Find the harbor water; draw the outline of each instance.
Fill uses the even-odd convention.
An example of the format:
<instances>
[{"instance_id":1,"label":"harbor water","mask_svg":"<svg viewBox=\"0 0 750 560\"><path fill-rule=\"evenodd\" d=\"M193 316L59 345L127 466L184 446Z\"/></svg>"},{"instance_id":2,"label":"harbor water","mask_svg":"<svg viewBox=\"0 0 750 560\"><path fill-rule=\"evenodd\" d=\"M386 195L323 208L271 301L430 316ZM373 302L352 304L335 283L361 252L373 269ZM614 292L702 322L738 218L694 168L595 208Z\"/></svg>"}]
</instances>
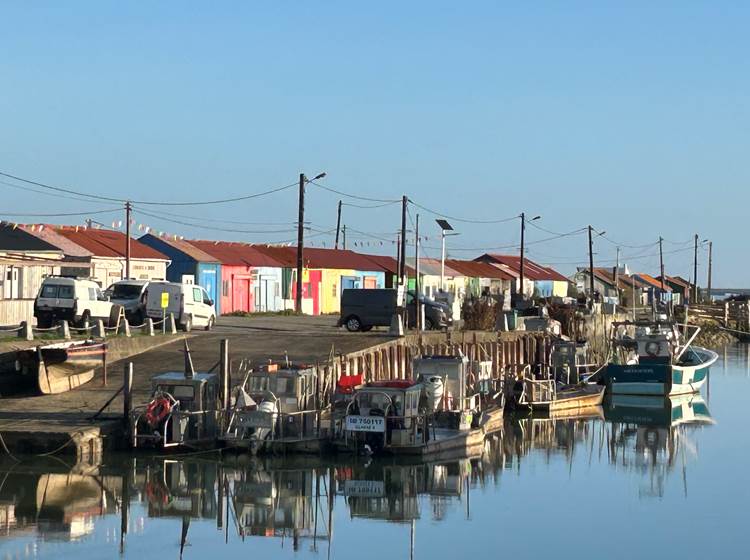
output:
<instances>
[{"instance_id":1,"label":"harbor water","mask_svg":"<svg viewBox=\"0 0 750 560\"><path fill-rule=\"evenodd\" d=\"M289 457L254 459L246 456L202 454L149 457L143 455L108 457L103 465L74 464L64 457L11 458L5 455L0 459L0 560L28 558L256 558L334 558L366 560L509 557L514 558L700 558L745 556L750 541L746 513L750 497L746 476L750 462L750 434L747 428L747 400L750 395L750 350L738 344L722 350L701 396L668 399L623 399L573 417L507 417L503 430L487 440L482 457L431 463L411 463L356 457L332 459Z\"/></svg>"}]
</instances>

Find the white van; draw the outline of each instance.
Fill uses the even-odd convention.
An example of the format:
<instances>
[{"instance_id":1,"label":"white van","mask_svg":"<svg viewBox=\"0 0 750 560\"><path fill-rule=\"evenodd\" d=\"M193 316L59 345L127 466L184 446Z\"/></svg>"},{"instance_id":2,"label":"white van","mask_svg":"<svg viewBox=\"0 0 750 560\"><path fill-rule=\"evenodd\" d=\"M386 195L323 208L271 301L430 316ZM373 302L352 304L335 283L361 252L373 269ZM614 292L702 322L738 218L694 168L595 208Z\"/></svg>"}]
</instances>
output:
<instances>
[{"instance_id":1,"label":"white van","mask_svg":"<svg viewBox=\"0 0 750 560\"><path fill-rule=\"evenodd\" d=\"M34 314L39 328L48 328L54 325L57 321L66 320L75 324L82 324L88 321L103 320L105 325L109 325L112 319L116 320L118 309L113 313L113 305L103 293L97 283L91 280L66 277L51 276L44 279L34 304Z\"/></svg>"},{"instance_id":2,"label":"white van","mask_svg":"<svg viewBox=\"0 0 750 560\"><path fill-rule=\"evenodd\" d=\"M194 327L202 327L206 330L211 330L215 324L216 318L214 303L202 287L194 284L185 284L169 282L150 282L146 289L146 315L155 320L159 320L166 315L173 314L180 328L188 332ZM167 294L166 308L162 308L162 294Z\"/></svg>"}]
</instances>

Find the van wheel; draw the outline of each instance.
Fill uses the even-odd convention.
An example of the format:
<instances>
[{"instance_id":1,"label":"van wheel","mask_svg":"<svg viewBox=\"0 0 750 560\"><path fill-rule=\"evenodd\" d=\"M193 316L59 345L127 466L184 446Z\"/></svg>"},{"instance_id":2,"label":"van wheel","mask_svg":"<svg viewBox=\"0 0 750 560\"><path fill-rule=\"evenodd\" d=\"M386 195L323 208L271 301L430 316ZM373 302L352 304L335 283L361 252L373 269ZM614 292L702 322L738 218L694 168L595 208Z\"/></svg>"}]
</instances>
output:
<instances>
[{"instance_id":1,"label":"van wheel","mask_svg":"<svg viewBox=\"0 0 750 560\"><path fill-rule=\"evenodd\" d=\"M37 319L37 327L41 329L46 328L50 328L52 325L52 320L51 316L45 315L40 315Z\"/></svg>"},{"instance_id":2,"label":"van wheel","mask_svg":"<svg viewBox=\"0 0 750 560\"><path fill-rule=\"evenodd\" d=\"M425 324L424 326L425 330L434 330L434 325L433 321L429 318L426 318L425 320Z\"/></svg>"},{"instance_id":3,"label":"van wheel","mask_svg":"<svg viewBox=\"0 0 750 560\"><path fill-rule=\"evenodd\" d=\"M213 328L215 324L215 319L212 315L209 319L207 324L205 328L206 331L211 331Z\"/></svg>"},{"instance_id":4,"label":"van wheel","mask_svg":"<svg viewBox=\"0 0 750 560\"><path fill-rule=\"evenodd\" d=\"M364 326L364 324L361 328L361 331L364 332L368 332L372 330L373 328L373 326L372 325Z\"/></svg>"},{"instance_id":5,"label":"van wheel","mask_svg":"<svg viewBox=\"0 0 750 560\"><path fill-rule=\"evenodd\" d=\"M85 310L82 315L81 317L79 327L84 327L88 321L89 325L91 321L91 319L90 310ZM83 333L86 334L88 333Z\"/></svg>"},{"instance_id":6,"label":"van wheel","mask_svg":"<svg viewBox=\"0 0 750 560\"><path fill-rule=\"evenodd\" d=\"M349 332L357 332L362 329L362 325L360 319L356 316L350 316L346 322L346 327Z\"/></svg>"},{"instance_id":7,"label":"van wheel","mask_svg":"<svg viewBox=\"0 0 750 560\"><path fill-rule=\"evenodd\" d=\"M185 332L190 332L192 328L192 316L187 316L184 323L182 325L182 330Z\"/></svg>"}]
</instances>

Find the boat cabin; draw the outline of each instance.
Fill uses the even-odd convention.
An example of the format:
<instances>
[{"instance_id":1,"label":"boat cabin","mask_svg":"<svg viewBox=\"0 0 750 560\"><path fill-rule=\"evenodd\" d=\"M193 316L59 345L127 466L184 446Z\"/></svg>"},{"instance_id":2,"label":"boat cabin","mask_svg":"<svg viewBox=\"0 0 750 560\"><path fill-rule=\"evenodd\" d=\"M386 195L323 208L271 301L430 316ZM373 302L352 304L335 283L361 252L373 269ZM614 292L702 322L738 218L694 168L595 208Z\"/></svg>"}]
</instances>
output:
<instances>
[{"instance_id":1,"label":"boat cabin","mask_svg":"<svg viewBox=\"0 0 750 560\"><path fill-rule=\"evenodd\" d=\"M220 416L221 412L219 375L211 373L197 373L193 375L186 375L182 372L167 372L155 376L152 380L152 399L146 406L135 409L132 414L131 421L132 441L133 447L148 445L162 447L173 447L183 445L213 444L219 432Z\"/></svg>"},{"instance_id":2,"label":"boat cabin","mask_svg":"<svg viewBox=\"0 0 750 560\"><path fill-rule=\"evenodd\" d=\"M428 399L434 411L459 411L465 408L473 408L467 401L467 382L469 370L469 360L466 356L433 355L414 359L412 366L413 375L417 382L424 383L429 387L434 387L434 392L428 389Z\"/></svg>"},{"instance_id":3,"label":"boat cabin","mask_svg":"<svg viewBox=\"0 0 750 560\"><path fill-rule=\"evenodd\" d=\"M423 393L423 385L409 380L394 380L369 383L357 389L347 409L344 428L346 435L357 436L379 447L389 445L413 445L422 441L421 431L419 422L421 398Z\"/></svg>"},{"instance_id":4,"label":"boat cabin","mask_svg":"<svg viewBox=\"0 0 750 560\"><path fill-rule=\"evenodd\" d=\"M289 414L307 410L314 409L316 404L317 376L316 369L310 367L278 369L276 365L271 364L263 369L249 374L245 389L250 396L258 403L269 399L276 402L278 412Z\"/></svg>"}]
</instances>

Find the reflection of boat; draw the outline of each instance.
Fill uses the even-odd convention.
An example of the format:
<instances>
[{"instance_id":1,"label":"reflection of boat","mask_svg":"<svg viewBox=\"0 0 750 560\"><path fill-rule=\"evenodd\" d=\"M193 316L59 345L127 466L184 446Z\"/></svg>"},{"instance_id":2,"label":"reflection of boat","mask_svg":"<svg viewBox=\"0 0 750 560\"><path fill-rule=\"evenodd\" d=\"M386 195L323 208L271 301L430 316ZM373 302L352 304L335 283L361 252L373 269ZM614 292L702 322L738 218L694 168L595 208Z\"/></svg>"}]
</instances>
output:
<instances>
[{"instance_id":1,"label":"reflection of boat","mask_svg":"<svg viewBox=\"0 0 750 560\"><path fill-rule=\"evenodd\" d=\"M105 356L107 346L105 342L96 342L92 340L82 342L76 341L47 345L18 351L16 355L16 370L23 376L27 376L39 390L42 394L53 394L68 391L86 383L92 379L96 368L102 366Z\"/></svg>"},{"instance_id":2,"label":"reflection of boat","mask_svg":"<svg viewBox=\"0 0 750 560\"><path fill-rule=\"evenodd\" d=\"M613 337L612 356L608 365L601 373L600 382L609 387L613 394L650 395L678 395L698 392L706 380L710 367L718 357L716 352L690 344L700 330L697 326L690 339L683 344L681 340L681 335L675 323L667 320L656 320L652 321L629 321L613 323Z\"/></svg>"},{"instance_id":3,"label":"reflection of boat","mask_svg":"<svg viewBox=\"0 0 750 560\"><path fill-rule=\"evenodd\" d=\"M436 458L464 457L480 454L485 435L502 426L503 410L502 392L495 389L482 373L472 373L467 359L462 356L431 356L415 359L413 363L414 380L399 380L372 382L356 387L352 398L348 403L343 425L343 436L337 441L341 448L356 451L363 449L375 454L409 455Z\"/></svg>"},{"instance_id":4,"label":"reflection of boat","mask_svg":"<svg viewBox=\"0 0 750 560\"><path fill-rule=\"evenodd\" d=\"M696 451L688 438L689 432L714 423L703 398L698 394L665 397L650 397L627 395L613 395L612 402L605 409L605 417L611 425L609 439L610 459L612 463L648 473L648 485L642 489L642 494L652 496L663 496L664 484L678 457L683 461L683 479L687 493L687 478L685 472L685 448Z\"/></svg>"}]
</instances>

